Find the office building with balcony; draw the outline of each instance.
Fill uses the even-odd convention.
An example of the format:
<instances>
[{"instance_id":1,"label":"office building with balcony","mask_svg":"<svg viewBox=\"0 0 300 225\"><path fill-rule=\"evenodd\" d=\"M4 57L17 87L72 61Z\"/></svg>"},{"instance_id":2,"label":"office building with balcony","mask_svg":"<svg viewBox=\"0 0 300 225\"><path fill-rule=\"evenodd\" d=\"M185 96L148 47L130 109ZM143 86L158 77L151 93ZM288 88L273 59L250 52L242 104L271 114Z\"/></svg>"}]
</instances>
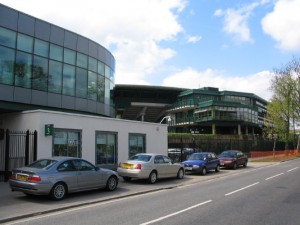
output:
<instances>
[{"instance_id":1,"label":"office building with balcony","mask_svg":"<svg viewBox=\"0 0 300 225\"><path fill-rule=\"evenodd\" d=\"M193 89L184 91L179 94L177 100L170 109L166 113L172 118L169 122L169 131L177 133L182 132L186 133L207 134L249 135L261 135L264 124L264 118L266 114L267 101L251 93L228 91L221 91L217 88L207 87L197 89Z\"/></svg>"}]
</instances>

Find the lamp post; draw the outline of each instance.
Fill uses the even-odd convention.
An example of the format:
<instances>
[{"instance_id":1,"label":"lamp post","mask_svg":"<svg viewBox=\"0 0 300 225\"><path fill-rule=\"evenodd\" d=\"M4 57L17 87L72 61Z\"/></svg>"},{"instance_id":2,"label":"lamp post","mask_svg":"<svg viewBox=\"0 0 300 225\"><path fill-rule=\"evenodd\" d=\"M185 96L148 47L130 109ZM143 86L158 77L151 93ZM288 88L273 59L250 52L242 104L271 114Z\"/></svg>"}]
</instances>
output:
<instances>
[{"instance_id":1,"label":"lamp post","mask_svg":"<svg viewBox=\"0 0 300 225\"><path fill-rule=\"evenodd\" d=\"M166 118L168 123L169 122L171 121L171 116L168 115L168 116L163 117L161 121L160 120L160 125Z\"/></svg>"}]
</instances>

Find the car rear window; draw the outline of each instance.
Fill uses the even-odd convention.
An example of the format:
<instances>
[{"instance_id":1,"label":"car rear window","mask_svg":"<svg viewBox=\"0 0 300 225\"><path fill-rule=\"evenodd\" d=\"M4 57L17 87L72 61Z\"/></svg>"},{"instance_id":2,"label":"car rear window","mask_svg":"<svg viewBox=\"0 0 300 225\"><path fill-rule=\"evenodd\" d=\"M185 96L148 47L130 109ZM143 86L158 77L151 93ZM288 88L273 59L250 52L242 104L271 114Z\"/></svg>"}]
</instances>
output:
<instances>
[{"instance_id":1,"label":"car rear window","mask_svg":"<svg viewBox=\"0 0 300 225\"><path fill-rule=\"evenodd\" d=\"M203 154L191 154L193 155L189 155L191 156L187 159L192 160L205 160L203 159L207 156Z\"/></svg>"},{"instance_id":2,"label":"car rear window","mask_svg":"<svg viewBox=\"0 0 300 225\"><path fill-rule=\"evenodd\" d=\"M135 155L131 157L130 160L135 161L142 161L146 162L150 161L151 157L150 155Z\"/></svg>"},{"instance_id":3,"label":"car rear window","mask_svg":"<svg viewBox=\"0 0 300 225\"><path fill-rule=\"evenodd\" d=\"M224 152L219 155L222 157L235 157L236 155L236 153L232 152Z\"/></svg>"},{"instance_id":4,"label":"car rear window","mask_svg":"<svg viewBox=\"0 0 300 225\"><path fill-rule=\"evenodd\" d=\"M54 160L46 159L43 159L36 161L31 164L30 163L27 167L42 169L48 169L58 161Z\"/></svg>"}]
</instances>

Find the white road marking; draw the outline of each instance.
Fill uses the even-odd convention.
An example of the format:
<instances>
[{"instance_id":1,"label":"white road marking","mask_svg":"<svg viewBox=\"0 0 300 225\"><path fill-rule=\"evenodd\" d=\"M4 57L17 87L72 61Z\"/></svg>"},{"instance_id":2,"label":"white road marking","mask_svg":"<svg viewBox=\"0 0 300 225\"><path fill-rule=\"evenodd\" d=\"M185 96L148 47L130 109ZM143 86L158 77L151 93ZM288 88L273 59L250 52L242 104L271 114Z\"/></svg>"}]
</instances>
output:
<instances>
[{"instance_id":1,"label":"white road marking","mask_svg":"<svg viewBox=\"0 0 300 225\"><path fill-rule=\"evenodd\" d=\"M279 176L284 174L285 173L281 173L267 178L264 180L268 180Z\"/></svg>"},{"instance_id":2,"label":"white road marking","mask_svg":"<svg viewBox=\"0 0 300 225\"><path fill-rule=\"evenodd\" d=\"M300 167L296 167L294 168L287 171L288 172L290 172L299 168Z\"/></svg>"},{"instance_id":3,"label":"white road marking","mask_svg":"<svg viewBox=\"0 0 300 225\"><path fill-rule=\"evenodd\" d=\"M158 218L154 220L150 221L140 224L141 225L146 225L154 223L165 219L179 214L195 208L206 204L212 202L212 200L208 200L208 201L203 202L192 206L174 213Z\"/></svg>"},{"instance_id":4,"label":"white road marking","mask_svg":"<svg viewBox=\"0 0 300 225\"><path fill-rule=\"evenodd\" d=\"M239 189L226 194L224 195L227 196L231 195L235 193L243 190L249 188L258 184L259 184L259 182L255 182L257 183L254 183L245 187Z\"/></svg>"}]
</instances>

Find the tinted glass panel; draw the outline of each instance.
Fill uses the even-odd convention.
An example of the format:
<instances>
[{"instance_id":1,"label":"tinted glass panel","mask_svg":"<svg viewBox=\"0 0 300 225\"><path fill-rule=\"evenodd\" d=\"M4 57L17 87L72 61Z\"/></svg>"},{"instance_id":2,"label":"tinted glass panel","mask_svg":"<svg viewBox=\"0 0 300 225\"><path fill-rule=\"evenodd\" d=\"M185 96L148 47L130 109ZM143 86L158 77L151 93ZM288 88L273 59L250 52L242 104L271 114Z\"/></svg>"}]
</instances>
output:
<instances>
[{"instance_id":1,"label":"tinted glass panel","mask_svg":"<svg viewBox=\"0 0 300 225\"><path fill-rule=\"evenodd\" d=\"M63 94L66 95L74 96L75 94L75 68L74 66L70 66L65 64L63 70Z\"/></svg>"},{"instance_id":2,"label":"tinted glass panel","mask_svg":"<svg viewBox=\"0 0 300 225\"><path fill-rule=\"evenodd\" d=\"M0 46L0 83L5 84L12 85L13 83L13 74L14 62L15 54L14 50Z\"/></svg>"},{"instance_id":3,"label":"tinted glass panel","mask_svg":"<svg viewBox=\"0 0 300 225\"><path fill-rule=\"evenodd\" d=\"M35 40L34 49L34 54L41 56L48 57L49 53L49 43L38 39Z\"/></svg>"},{"instance_id":4,"label":"tinted glass panel","mask_svg":"<svg viewBox=\"0 0 300 225\"><path fill-rule=\"evenodd\" d=\"M105 70L104 67L105 69L104 63L103 63L99 61L98 62L98 73L104 76L105 74Z\"/></svg>"},{"instance_id":5,"label":"tinted glass panel","mask_svg":"<svg viewBox=\"0 0 300 225\"><path fill-rule=\"evenodd\" d=\"M97 60L93 58L89 57L89 65L88 69L94 72L97 72Z\"/></svg>"},{"instance_id":6,"label":"tinted glass panel","mask_svg":"<svg viewBox=\"0 0 300 225\"><path fill-rule=\"evenodd\" d=\"M50 58L55 60L62 61L63 57L63 48L59 46L52 44L50 44Z\"/></svg>"},{"instance_id":7,"label":"tinted glass panel","mask_svg":"<svg viewBox=\"0 0 300 225\"><path fill-rule=\"evenodd\" d=\"M81 69L82 68L77 68L76 71L76 95L77 97L86 98L87 96L87 70Z\"/></svg>"},{"instance_id":8,"label":"tinted glass panel","mask_svg":"<svg viewBox=\"0 0 300 225\"><path fill-rule=\"evenodd\" d=\"M68 49L64 49L64 62L72 65L75 65L76 61L76 52Z\"/></svg>"},{"instance_id":9,"label":"tinted glass panel","mask_svg":"<svg viewBox=\"0 0 300 225\"><path fill-rule=\"evenodd\" d=\"M0 27L0 45L8 46L9 47L13 47L14 49L16 42L16 33L7 29L3 28Z\"/></svg>"},{"instance_id":10,"label":"tinted glass panel","mask_svg":"<svg viewBox=\"0 0 300 225\"><path fill-rule=\"evenodd\" d=\"M77 53L77 66L87 69L87 63L88 59L86 55L79 53Z\"/></svg>"},{"instance_id":11,"label":"tinted glass panel","mask_svg":"<svg viewBox=\"0 0 300 225\"><path fill-rule=\"evenodd\" d=\"M15 85L18 86L27 88L31 88L31 75L32 59L32 55L30 54L25 53L21 52L17 52L16 58L15 69L14 68L15 76Z\"/></svg>"},{"instance_id":12,"label":"tinted glass panel","mask_svg":"<svg viewBox=\"0 0 300 225\"><path fill-rule=\"evenodd\" d=\"M97 89L97 95L98 93L97 100L99 102L104 103L104 99L105 87L105 78L103 76L99 75L98 74Z\"/></svg>"},{"instance_id":13,"label":"tinted glass panel","mask_svg":"<svg viewBox=\"0 0 300 225\"><path fill-rule=\"evenodd\" d=\"M88 72L88 99L95 100L96 102L97 98L97 74L92 72Z\"/></svg>"},{"instance_id":14,"label":"tinted glass panel","mask_svg":"<svg viewBox=\"0 0 300 225\"><path fill-rule=\"evenodd\" d=\"M49 63L49 73L48 90L50 92L57 93L61 93L62 87L62 63L55 61L50 60Z\"/></svg>"},{"instance_id":15,"label":"tinted glass panel","mask_svg":"<svg viewBox=\"0 0 300 225\"><path fill-rule=\"evenodd\" d=\"M29 36L21 34L18 34L17 47L18 49L23 51L32 53L33 51L33 38Z\"/></svg>"},{"instance_id":16,"label":"tinted glass panel","mask_svg":"<svg viewBox=\"0 0 300 225\"><path fill-rule=\"evenodd\" d=\"M96 134L96 164L116 164L118 160L117 159L118 152L117 151L117 145L116 141L117 139L117 135L112 133L98 132Z\"/></svg>"},{"instance_id":17,"label":"tinted glass panel","mask_svg":"<svg viewBox=\"0 0 300 225\"><path fill-rule=\"evenodd\" d=\"M105 67L105 77L110 78L110 69L106 64Z\"/></svg>"},{"instance_id":18,"label":"tinted glass panel","mask_svg":"<svg viewBox=\"0 0 300 225\"><path fill-rule=\"evenodd\" d=\"M46 91L47 91L47 87L48 71L48 59L36 56L34 58L32 74L32 88L37 90Z\"/></svg>"}]
</instances>

